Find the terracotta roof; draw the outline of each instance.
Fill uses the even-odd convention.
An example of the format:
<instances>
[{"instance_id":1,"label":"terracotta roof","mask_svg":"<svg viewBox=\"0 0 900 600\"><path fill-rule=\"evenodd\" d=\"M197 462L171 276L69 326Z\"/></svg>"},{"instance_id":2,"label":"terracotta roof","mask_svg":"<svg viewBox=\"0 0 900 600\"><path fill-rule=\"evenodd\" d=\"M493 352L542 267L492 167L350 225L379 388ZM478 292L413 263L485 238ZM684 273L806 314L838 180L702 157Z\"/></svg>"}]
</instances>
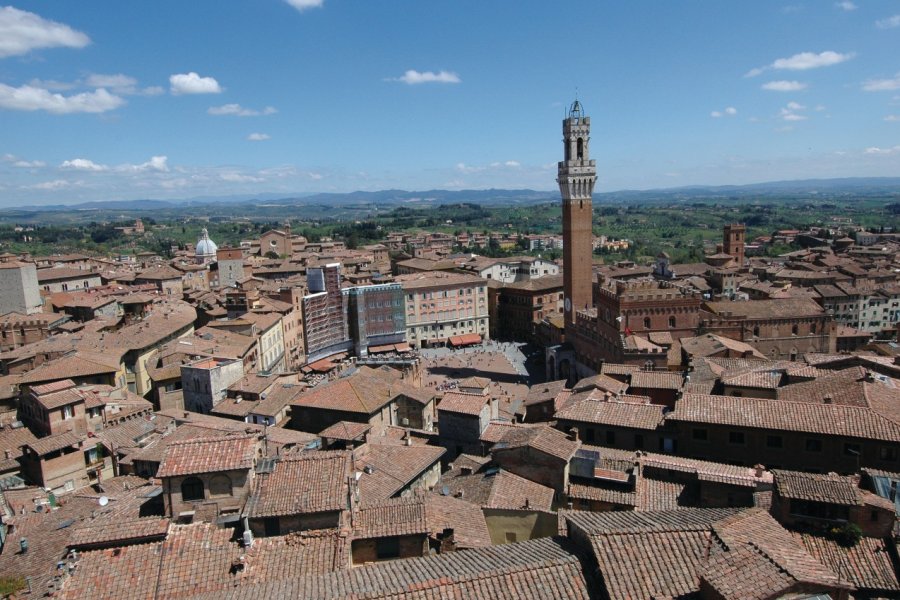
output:
<instances>
[{"instance_id":1,"label":"terracotta roof","mask_svg":"<svg viewBox=\"0 0 900 600\"><path fill-rule=\"evenodd\" d=\"M740 398L713 395L685 394L667 418L674 421L705 423L787 431L796 431L897 442L900 441L900 425L867 408L834 404L819 404L744 397Z\"/></svg>"},{"instance_id":2,"label":"terracotta roof","mask_svg":"<svg viewBox=\"0 0 900 600\"><path fill-rule=\"evenodd\" d=\"M578 483L570 483L567 492L568 498L610 503L625 506L635 506L637 502L636 491L628 489L623 489L619 486L614 488L605 486L589 485Z\"/></svg>"},{"instance_id":3,"label":"terracotta roof","mask_svg":"<svg viewBox=\"0 0 900 600\"><path fill-rule=\"evenodd\" d=\"M654 430L663 422L665 407L661 405L641 404L611 400L607 401L588 398L579 399L574 396L554 415L556 419L561 420L617 426L637 429Z\"/></svg>"},{"instance_id":4,"label":"terracotta roof","mask_svg":"<svg viewBox=\"0 0 900 600\"><path fill-rule=\"evenodd\" d=\"M366 444L354 450L353 459L355 469L362 473L358 481L361 497L364 502L373 502L377 500L390 498L402 490L438 461L447 450L440 447L416 445L411 446L399 445Z\"/></svg>"},{"instance_id":5,"label":"terracotta roof","mask_svg":"<svg viewBox=\"0 0 900 600\"><path fill-rule=\"evenodd\" d=\"M793 471L773 470L775 485L778 495L784 498L850 506L862 505L861 492L853 477L837 475L833 473L827 474L817 474Z\"/></svg>"},{"instance_id":6,"label":"terracotta roof","mask_svg":"<svg viewBox=\"0 0 900 600\"><path fill-rule=\"evenodd\" d=\"M168 532L169 522L168 518L152 517L144 517L135 519L110 519L99 525L92 521L73 531L68 544L71 548L81 549L104 546L122 546L132 543L142 542L164 538Z\"/></svg>"},{"instance_id":7,"label":"terracotta roof","mask_svg":"<svg viewBox=\"0 0 900 600\"><path fill-rule=\"evenodd\" d=\"M329 600L341 598L355 598L405 600L418 600L444 598L491 598L497 600L586 600L591 597L583 566L571 543L559 538L543 538L524 542L402 560L387 561L322 575L299 577L291 581L239 587L201 596L195 600L256 600L269 597L300 598L307 600Z\"/></svg>"},{"instance_id":8,"label":"terracotta roof","mask_svg":"<svg viewBox=\"0 0 900 600\"><path fill-rule=\"evenodd\" d=\"M252 547L240 550L244 557L244 570L240 578L240 585L278 581L294 578L300 574L307 575L316 575L349 568L350 558L350 538L345 531L334 529L296 532L280 536L257 538ZM233 578L230 573L222 574L223 583L227 585Z\"/></svg>"},{"instance_id":9,"label":"terracotta roof","mask_svg":"<svg viewBox=\"0 0 900 600\"><path fill-rule=\"evenodd\" d=\"M39 456L44 456L52 452L76 445L80 445L83 437L73 432L65 432L37 439L26 444Z\"/></svg>"},{"instance_id":10,"label":"terracotta roof","mask_svg":"<svg viewBox=\"0 0 900 600\"><path fill-rule=\"evenodd\" d=\"M852 588L812 556L763 509L738 510L730 509L690 509L676 511L589 513L566 511L565 518L570 526L578 529L590 539L594 556L604 577L605 592L610 599L690 597L699 593L701 578L725 598L775 598L797 583L836 589Z\"/></svg>"},{"instance_id":11,"label":"terracotta roof","mask_svg":"<svg viewBox=\"0 0 900 600\"><path fill-rule=\"evenodd\" d=\"M778 371L770 371L760 370L731 376L722 377L721 381L725 385L737 387L742 387L758 389L777 389L780 385L784 375Z\"/></svg>"},{"instance_id":12,"label":"terracotta roof","mask_svg":"<svg viewBox=\"0 0 900 600\"><path fill-rule=\"evenodd\" d=\"M569 439L566 433L546 425L510 428L492 449L492 453L524 447L528 447L568 462L581 445L578 441Z\"/></svg>"},{"instance_id":13,"label":"terracotta roof","mask_svg":"<svg viewBox=\"0 0 900 600\"><path fill-rule=\"evenodd\" d=\"M119 357L80 351L76 354L72 354L49 361L22 375L21 383L26 384L84 377L88 377L96 375L116 373L120 367Z\"/></svg>"},{"instance_id":14,"label":"terracotta roof","mask_svg":"<svg viewBox=\"0 0 900 600\"><path fill-rule=\"evenodd\" d=\"M558 394L566 388L566 380L559 380L550 382L533 384L529 389L524 404L528 406L554 400Z\"/></svg>"},{"instance_id":15,"label":"terracotta roof","mask_svg":"<svg viewBox=\"0 0 900 600\"><path fill-rule=\"evenodd\" d=\"M323 438L346 441L351 441L361 439L366 433L372 429L372 425L368 423L360 423L345 421L341 421L319 432L319 436Z\"/></svg>"},{"instance_id":16,"label":"terracotta roof","mask_svg":"<svg viewBox=\"0 0 900 600\"><path fill-rule=\"evenodd\" d=\"M258 473L255 478L247 509L251 518L292 515L345 510L348 506L348 479L350 475L351 453L346 451L327 451L323 452L305 452L294 455L287 455L276 462L272 473Z\"/></svg>"},{"instance_id":17,"label":"terracotta roof","mask_svg":"<svg viewBox=\"0 0 900 600\"><path fill-rule=\"evenodd\" d=\"M604 363L601 366L601 373L608 375L629 375L634 372L640 370L640 367L635 365L620 364L614 363Z\"/></svg>"},{"instance_id":18,"label":"terracotta roof","mask_svg":"<svg viewBox=\"0 0 900 600\"><path fill-rule=\"evenodd\" d=\"M457 413L472 416L479 416L484 408L490 401L490 396L479 394L474 394L457 391L445 392L437 407L438 411Z\"/></svg>"},{"instance_id":19,"label":"terracotta roof","mask_svg":"<svg viewBox=\"0 0 900 600\"><path fill-rule=\"evenodd\" d=\"M44 283L54 281L77 279L87 279L99 277L98 273L87 270L73 268L59 267L53 267L49 268L37 269L37 277L38 283Z\"/></svg>"},{"instance_id":20,"label":"terracotta roof","mask_svg":"<svg viewBox=\"0 0 900 600\"><path fill-rule=\"evenodd\" d=\"M454 541L458 548L465 549L491 546L492 542L484 514L479 506L471 502L449 496L430 493L425 496L426 519L430 533L433 535L442 533L446 529L453 529Z\"/></svg>"},{"instance_id":21,"label":"terracotta roof","mask_svg":"<svg viewBox=\"0 0 900 600\"><path fill-rule=\"evenodd\" d=\"M385 375L380 370L361 368L351 375L306 391L292 401L290 405L312 408L320 410L329 410L367 414L373 414L397 397L403 395L421 401L421 391L413 388L404 382Z\"/></svg>"},{"instance_id":22,"label":"terracotta roof","mask_svg":"<svg viewBox=\"0 0 900 600\"><path fill-rule=\"evenodd\" d=\"M879 595L889 596L900 591L900 585L891 558L888 541L882 539L863 537L853 547L846 547L826 538L802 533L792 533L794 539L800 542L805 549L820 562L836 573L845 581L849 582L861 590L873 590Z\"/></svg>"},{"instance_id":23,"label":"terracotta roof","mask_svg":"<svg viewBox=\"0 0 900 600\"><path fill-rule=\"evenodd\" d=\"M254 434L211 438L202 438L176 442L168 446L156 476L160 478L221 471L249 469L253 467L257 454L258 436Z\"/></svg>"},{"instance_id":24,"label":"terracotta roof","mask_svg":"<svg viewBox=\"0 0 900 600\"><path fill-rule=\"evenodd\" d=\"M672 372L650 371L639 370L631 373L630 388L653 389L680 390L682 387L684 379L682 373Z\"/></svg>"},{"instance_id":25,"label":"terracotta roof","mask_svg":"<svg viewBox=\"0 0 900 600\"><path fill-rule=\"evenodd\" d=\"M34 394L35 401L47 410L52 410L62 406L84 402L85 398L73 387L69 387L61 390ZM74 385L72 381L67 379L62 381ZM33 392L37 391L32 387ZM46 386L36 386L39 387L48 387Z\"/></svg>"},{"instance_id":26,"label":"terracotta roof","mask_svg":"<svg viewBox=\"0 0 900 600\"><path fill-rule=\"evenodd\" d=\"M608 391L614 394L621 394L628 390L628 385L605 374L599 374L579 380L577 384L572 388L574 392L581 392L589 390L593 388L603 391Z\"/></svg>"},{"instance_id":27,"label":"terracotta roof","mask_svg":"<svg viewBox=\"0 0 900 600\"><path fill-rule=\"evenodd\" d=\"M531 425L526 425L505 421L490 421L487 426L482 432L479 438L480 441L490 444L494 444L498 442L512 429L523 427L531 427Z\"/></svg>"},{"instance_id":28,"label":"terracotta roof","mask_svg":"<svg viewBox=\"0 0 900 600\"><path fill-rule=\"evenodd\" d=\"M760 472L751 467L745 467L682 457L665 454L645 453L642 452L638 458L642 466L646 468L656 468L668 471L675 471L695 474L699 480L748 487L755 487L759 484L772 484L773 476L771 472L764 470Z\"/></svg>"},{"instance_id":29,"label":"terracotta roof","mask_svg":"<svg viewBox=\"0 0 900 600\"><path fill-rule=\"evenodd\" d=\"M440 487L446 487L449 494L485 508L520 510L524 509L546 511L552 510L555 493L553 489L496 467L482 466L473 469L471 473L457 461L451 470L443 474Z\"/></svg>"},{"instance_id":30,"label":"terracotta roof","mask_svg":"<svg viewBox=\"0 0 900 600\"><path fill-rule=\"evenodd\" d=\"M41 488L25 488L21 490L9 490L1 492L15 509L16 515L4 518L4 522L11 526L0 554L0 572L5 576L31 577L34 594L30 595L22 594L23 599L43 596L48 589L48 583L57 573L57 562L66 555L69 543L74 533L91 521L91 515L101 510L97 501L99 494L93 494L89 488L66 496L56 509L36 512L32 498L47 498ZM138 519L139 506L147 500L141 497L149 490L149 486L135 486L130 489L124 489L119 482L124 479L134 482L132 477L107 479L103 484L116 499L107 506L124 506L125 510L119 513L120 520ZM22 538L28 539L28 551L24 553L19 552L19 543ZM146 578L146 573L139 572L140 576ZM92 597L81 594L78 598ZM92 571L87 571L91 576L96 574Z\"/></svg>"},{"instance_id":31,"label":"terracotta roof","mask_svg":"<svg viewBox=\"0 0 900 600\"><path fill-rule=\"evenodd\" d=\"M703 307L722 318L741 317L752 319L760 318L767 319L786 318L808 316L820 316L824 314L824 310L821 305L809 298L791 298L787 299L736 301L727 301L705 302Z\"/></svg>"},{"instance_id":32,"label":"terracotta roof","mask_svg":"<svg viewBox=\"0 0 900 600\"><path fill-rule=\"evenodd\" d=\"M428 529L424 499L415 495L410 497L392 498L385 498L362 503L352 511L352 535L356 539L387 537L421 534L428 534Z\"/></svg>"}]
</instances>

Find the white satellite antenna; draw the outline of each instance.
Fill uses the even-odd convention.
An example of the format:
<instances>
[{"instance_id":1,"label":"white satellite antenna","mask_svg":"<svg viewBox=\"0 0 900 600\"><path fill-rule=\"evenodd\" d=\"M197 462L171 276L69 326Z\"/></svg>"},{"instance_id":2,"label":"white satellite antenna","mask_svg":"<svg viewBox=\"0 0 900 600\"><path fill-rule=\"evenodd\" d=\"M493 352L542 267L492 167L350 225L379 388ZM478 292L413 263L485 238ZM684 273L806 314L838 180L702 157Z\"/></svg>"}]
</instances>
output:
<instances>
[{"instance_id":1,"label":"white satellite antenna","mask_svg":"<svg viewBox=\"0 0 900 600\"><path fill-rule=\"evenodd\" d=\"M106 506L109 502L109 498L106 496L101 496L98 500L98 502L101 507Z\"/></svg>"}]
</instances>

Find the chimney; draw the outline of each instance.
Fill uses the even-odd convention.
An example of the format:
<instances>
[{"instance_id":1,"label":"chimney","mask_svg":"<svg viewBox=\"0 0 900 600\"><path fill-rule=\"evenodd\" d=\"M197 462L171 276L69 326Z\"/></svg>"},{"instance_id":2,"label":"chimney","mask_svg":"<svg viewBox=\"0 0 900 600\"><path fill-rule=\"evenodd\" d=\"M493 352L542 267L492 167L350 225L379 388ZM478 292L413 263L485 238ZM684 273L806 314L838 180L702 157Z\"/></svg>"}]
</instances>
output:
<instances>
[{"instance_id":1,"label":"chimney","mask_svg":"<svg viewBox=\"0 0 900 600\"><path fill-rule=\"evenodd\" d=\"M567 437L569 440L574 441L578 441L579 439L579 433L577 428L576 427L572 427L569 431Z\"/></svg>"},{"instance_id":2,"label":"chimney","mask_svg":"<svg viewBox=\"0 0 900 600\"><path fill-rule=\"evenodd\" d=\"M823 401L826 404L832 404L833 402L833 397L829 394L828 394L824 396Z\"/></svg>"},{"instance_id":3,"label":"chimney","mask_svg":"<svg viewBox=\"0 0 900 600\"><path fill-rule=\"evenodd\" d=\"M472 467L466 466L460 468L460 470L462 475L470 475L474 472L473 471Z\"/></svg>"},{"instance_id":4,"label":"chimney","mask_svg":"<svg viewBox=\"0 0 900 600\"><path fill-rule=\"evenodd\" d=\"M874 376L871 370L866 370L864 381L870 383L874 382Z\"/></svg>"},{"instance_id":5,"label":"chimney","mask_svg":"<svg viewBox=\"0 0 900 600\"><path fill-rule=\"evenodd\" d=\"M439 541L440 539L439 553L451 552L456 550L455 536L453 528L445 528L438 536Z\"/></svg>"},{"instance_id":6,"label":"chimney","mask_svg":"<svg viewBox=\"0 0 900 600\"><path fill-rule=\"evenodd\" d=\"M463 498L464 496L464 491L461 489L454 494L455 497L459 498Z\"/></svg>"},{"instance_id":7,"label":"chimney","mask_svg":"<svg viewBox=\"0 0 900 600\"><path fill-rule=\"evenodd\" d=\"M755 477L760 479L763 475L765 471L765 467L761 464L756 464L754 467L755 473Z\"/></svg>"}]
</instances>

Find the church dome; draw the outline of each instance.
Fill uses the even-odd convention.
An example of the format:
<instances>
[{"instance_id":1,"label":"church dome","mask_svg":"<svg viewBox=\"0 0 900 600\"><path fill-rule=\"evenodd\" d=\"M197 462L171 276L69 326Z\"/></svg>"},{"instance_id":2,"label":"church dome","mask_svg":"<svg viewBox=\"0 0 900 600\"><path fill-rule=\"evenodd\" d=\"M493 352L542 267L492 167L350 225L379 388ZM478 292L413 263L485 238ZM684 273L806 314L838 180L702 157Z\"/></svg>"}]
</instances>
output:
<instances>
[{"instance_id":1,"label":"church dome","mask_svg":"<svg viewBox=\"0 0 900 600\"><path fill-rule=\"evenodd\" d=\"M196 245L195 249L195 253L198 257L205 256L215 256L218 248L216 244L209 237L207 229L205 228L201 231L201 236Z\"/></svg>"}]
</instances>

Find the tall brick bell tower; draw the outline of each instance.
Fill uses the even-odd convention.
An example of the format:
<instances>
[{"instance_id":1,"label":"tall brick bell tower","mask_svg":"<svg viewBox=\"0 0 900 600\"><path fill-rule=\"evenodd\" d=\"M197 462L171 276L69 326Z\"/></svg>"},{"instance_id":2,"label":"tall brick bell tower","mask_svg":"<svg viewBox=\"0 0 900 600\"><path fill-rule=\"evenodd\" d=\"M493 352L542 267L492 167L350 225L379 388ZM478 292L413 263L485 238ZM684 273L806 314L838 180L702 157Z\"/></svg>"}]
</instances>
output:
<instances>
[{"instance_id":1,"label":"tall brick bell tower","mask_svg":"<svg viewBox=\"0 0 900 600\"><path fill-rule=\"evenodd\" d=\"M589 160L590 118L585 116L581 103L577 99L571 106L567 117L563 121L564 160L558 163L558 181L562 199L564 282L564 304L565 330L569 335L574 329L576 311L592 307L592 224L593 220L592 205L592 193L596 179L596 160Z\"/></svg>"}]
</instances>

